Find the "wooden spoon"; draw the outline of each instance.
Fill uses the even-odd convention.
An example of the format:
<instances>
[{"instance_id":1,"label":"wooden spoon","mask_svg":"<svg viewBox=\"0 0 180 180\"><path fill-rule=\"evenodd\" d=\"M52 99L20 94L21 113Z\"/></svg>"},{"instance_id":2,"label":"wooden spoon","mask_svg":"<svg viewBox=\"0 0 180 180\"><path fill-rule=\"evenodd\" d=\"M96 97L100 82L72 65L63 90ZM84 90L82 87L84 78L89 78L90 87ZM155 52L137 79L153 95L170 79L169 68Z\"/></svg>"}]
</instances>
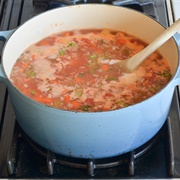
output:
<instances>
[{"instance_id":1,"label":"wooden spoon","mask_svg":"<svg viewBox=\"0 0 180 180\"><path fill-rule=\"evenodd\" d=\"M122 70L128 73L130 73L134 71L145 59L146 58L157 49L164 43L173 36L176 32L180 30L180 17L179 19L164 31L152 42L145 48L141 51L135 55L125 60L120 60L121 62L121 66Z\"/></svg>"}]
</instances>

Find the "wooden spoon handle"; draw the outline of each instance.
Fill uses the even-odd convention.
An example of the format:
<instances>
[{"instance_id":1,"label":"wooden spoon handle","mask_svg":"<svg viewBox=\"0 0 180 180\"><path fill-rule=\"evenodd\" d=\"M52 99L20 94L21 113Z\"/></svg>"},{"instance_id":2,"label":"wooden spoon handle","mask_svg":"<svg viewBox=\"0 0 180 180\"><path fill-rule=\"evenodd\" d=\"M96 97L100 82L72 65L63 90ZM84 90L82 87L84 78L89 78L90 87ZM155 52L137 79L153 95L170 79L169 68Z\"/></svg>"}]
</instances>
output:
<instances>
[{"instance_id":1,"label":"wooden spoon handle","mask_svg":"<svg viewBox=\"0 0 180 180\"><path fill-rule=\"evenodd\" d=\"M127 60L123 66L125 66L126 70L130 72L134 71L144 60L146 58L151 54L163 44L169 39L178 31L180 30L180 19L178 19L178 20L165 30L164 30L162 34L161 34L154 40L148 46L138 53L132 57Z\"/></svg>"}]
</instances>

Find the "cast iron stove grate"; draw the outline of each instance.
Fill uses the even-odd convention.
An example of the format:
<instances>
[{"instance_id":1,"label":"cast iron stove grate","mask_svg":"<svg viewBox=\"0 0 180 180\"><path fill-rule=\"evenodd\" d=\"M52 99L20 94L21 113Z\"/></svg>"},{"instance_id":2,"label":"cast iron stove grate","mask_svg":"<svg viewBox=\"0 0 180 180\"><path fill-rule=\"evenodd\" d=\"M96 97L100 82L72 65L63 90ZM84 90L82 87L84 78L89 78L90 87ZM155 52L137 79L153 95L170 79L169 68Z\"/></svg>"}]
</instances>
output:
<instances>
[{"instance_id":1,"label":"cast iron stove grate","mask_svg":"<svg viewBox=\"0 0 180 180\"><path fill-rule=\"evenodd\" d=\"M152 1L146 1L142 2L135 0L96 0L98 1L90 0L33 0L33 5L35 6L37 5L41 6L45 6L47 10L59 7L63 7L64 6L76 4L91 3L100 3L113 5L118 6L123 6L129 8L134 9L141 12L145 12L145 10L147 14L152 17L158 19L158 16L156 12L155 5Z\"/></svg>"},{"instance_id":2,"label":"cast iron stove grate","mask_svg":"<svg viewBox=\"0 0 180 180\"><path fill-rule=\"evenodd\" d=\"M114 178L119 177L123 178L132 177L138 178L150 176L154 178L157 177L162 178L163 176L159 172L160 168L165 173L167 177L175 176L174 157L174 148L172 132L172 119L168 117L167 121L157 135L147 143L139 148L134 150L129 153L114 157L101 159L86 159L67 157L54 153L43 148L38 145L33 141L26 136L19 126L14 120L5 121L2 134L4 136L1 140L1 145L4 149L0 151L0 177L3 178L7 177L16 178L21 178L26 177L30 178L32 176L44 178L50 177L57 178L61 177L72 178L70 177L88 178L93 176L95 178ZM148 173L147 171L144 175L143 168L148 169ZM11 135L5 137L6 133L11 134Z\"/></svg>"},{"instance_id":3,"label":"cast iron stove grate","mask_svg":"<svg viewBox=\"0 0 180 180\"><path fill-rule=\"evenodd\" d=\"M45 158L46 159L47 167L47 173L52 176L54 172L54 168L55 164L62 166L65 166L74 168L78 168L86 171L89 176L93 176L95 175L95 171L101 169L106 169L108 168L112 170L108 172L114 175L117 173L115 169L112 168L120 166L126 166L127 173L130 177L134 175L135 175L135 164L136 160L145 154L152 149L154 145L158 142L161 137L161 140L165 138L169 139L166 141L163 140L165 144L169 147L167 154L170 158L169 161L169 174L171 177L174 173L174 168L172 159L173 153L174 148L171 139L171 127L170 118L168 117L167 121L163 128L159 131L157 135L148 142L142 146L128 153L126 153L122 155L117 156L108 158L93 159L74 158L70 156L68 157L57 154L47 150L41 147L29 138L23 133L23 135L26 141L31 148L41 156ZM13 168L8 168L11 169Z\"/></svg>"}]
</instances>

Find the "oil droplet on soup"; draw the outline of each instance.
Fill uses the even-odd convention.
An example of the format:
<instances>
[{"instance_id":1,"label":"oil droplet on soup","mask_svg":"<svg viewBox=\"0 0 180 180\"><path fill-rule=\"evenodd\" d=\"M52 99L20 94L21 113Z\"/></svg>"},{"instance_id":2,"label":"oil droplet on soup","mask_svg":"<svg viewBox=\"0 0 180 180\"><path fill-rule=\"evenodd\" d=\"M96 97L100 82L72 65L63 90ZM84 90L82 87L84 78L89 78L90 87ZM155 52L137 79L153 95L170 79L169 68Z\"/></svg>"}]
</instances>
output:
<instances>
[{"instance_id":1,"label":"oil droplet on soup","mask_svg":"<svg viewBox=\"0 0 180 180\"><path fill-rule=\"evenodd\" d=\"M10 78L13 84L22 92L29 97L48 106L61 109L73 111L88 111L92 112L113 110L126 107L140 102L152 96L162 89L169 81L172 75L167 60L157 51L156 51L146 59L140 67L134 72L129 74L122 72L118 59L122 60L131 57L148 45L140 39L124 32L116 31L108 29L88 29L86 30L75 30L63 32L49 36L34 44L30 45L21 55L17 60L13 67Z\"/></svg>"}]
</instances>

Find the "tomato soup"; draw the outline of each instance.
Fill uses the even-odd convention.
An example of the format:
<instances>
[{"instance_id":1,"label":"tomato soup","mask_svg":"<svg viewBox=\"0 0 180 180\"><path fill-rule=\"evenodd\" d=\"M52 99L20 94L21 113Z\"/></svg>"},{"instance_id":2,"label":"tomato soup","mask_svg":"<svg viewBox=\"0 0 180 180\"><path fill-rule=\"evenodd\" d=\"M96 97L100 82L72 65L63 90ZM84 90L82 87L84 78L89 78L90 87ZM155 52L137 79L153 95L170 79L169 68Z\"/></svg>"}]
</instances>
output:
<instances>
[{"instance_id":1,"label":"tomato soup","mask_svg":"<svg viewBox=\"0 0 180 180\"><path fill-rule=\"evenodd\" d=\"M146 59L138 69L132 73L126 73L122 71L119 61L133 56L147 46L147 43L138 38L124 32L107 29L89 29L85 30L75 30L63 32L57 34L53 34L32 45L25 50L17 60L13 67L10 78L13 84L22 92L29 97L48 106L65 110L76 111L88 111L92 112L113 110L126 107L140 102L152 96L163 88L170 80L172 75L167 60L157 51L156 51Z\"/></svg>"}]
</instances>

